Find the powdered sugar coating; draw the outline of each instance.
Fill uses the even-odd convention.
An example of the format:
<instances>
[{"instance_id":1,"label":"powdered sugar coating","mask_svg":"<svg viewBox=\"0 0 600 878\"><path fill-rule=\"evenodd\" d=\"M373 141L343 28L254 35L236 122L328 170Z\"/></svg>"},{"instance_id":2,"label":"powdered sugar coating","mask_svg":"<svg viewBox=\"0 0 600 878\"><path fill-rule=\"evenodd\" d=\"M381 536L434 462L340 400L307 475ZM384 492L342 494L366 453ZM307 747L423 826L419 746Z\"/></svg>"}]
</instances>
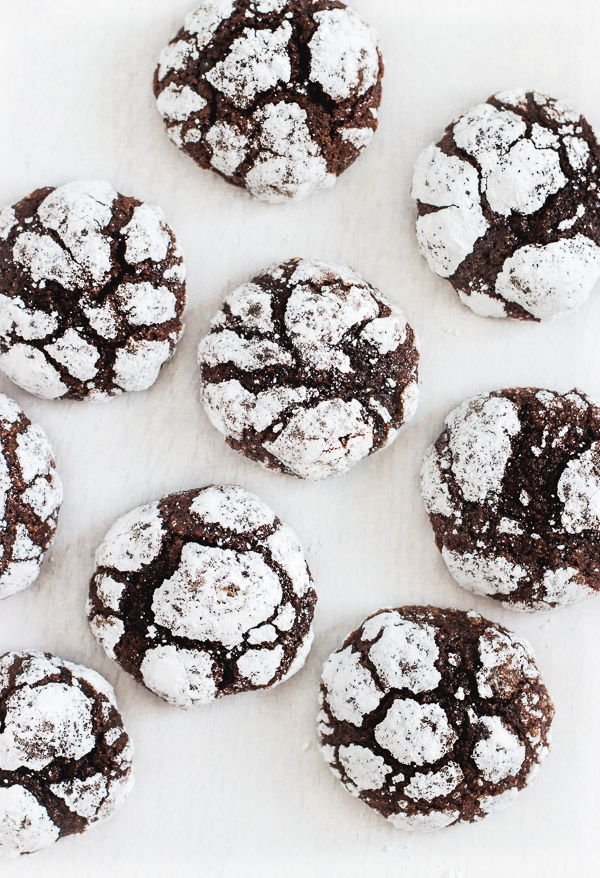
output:
<instances>
[{"instance_id":1,"label":"powdered sugar coating","mask_svg":"<svg viewBox=\"0 0 600 878\"><path fill-rule=\"evenodd\" d=\"M79 181L52 189L40 189L10 209L15 218L0 243L0 267L4 284L0 283L0 366L15 383L43 398L103 399L127 390L144 390L155 381L162 364L171 356L183 330L181 316L185 302L185 270L181 253L160 207L122 196L104 181Z\"/></svg>"},{"instance_id":2,"label":"powdered sugar coating","mask_svg":"<svg viewBox=\"0 0 600 878\"><path fill-rule=\"evenodd\" d=\"M418 205L417 236L422 253L435 273L450 279L462 301L482 316L545 320L568 314L584 302L600 275L600 232L595 221L596 184L594 175L600 155L600 148L590 125L571 106L539 94L516 90L495 95L454 121L436 146L432 144L423 151L415 166L412 194Z\"/></svg>"},{"instance_id":3,"label":"powdered sugar coating","mask_svg":"<svg viewBox=\"0 0 600 878\"><path fill-rule=\"evenodd\" d=\"M393 442L402 424L414 414L418 397L417 376L418 353L415 335L402 313L350 268L297 258L265 270L263 274L229 294L200 345L198 355L203 380L202 399L209 418L230 444L266 466L309 479L327 478L344 473L361 459ZM271 367L279 367L273 379Z\"/></svg>"},{"instance_id":4,"label":"powdered sugar coating","mask_svg":"<svg viewBox=\"0 0 600 878\"><path fill-rule=\"evenodd\" d=\"M88 610L91 630L108 654L159 696L184 709L234 692L277 685L303 666L312 638L311 624L316 599L305 558L297 537L260 499L236 486L210 486L204 489L171 495L127 514L113 526L96 554L98 570L91 583Z\"/></svg>"},{"instance_id":5,"label":"powdered sugar coating","mask_svg":"<svg viewBox=\"0 0 600 878\"><path fill-rule=\"evenodd\" d=\"M362 95L369 89L376 85L380 72L380 61L378 47L379 38L374 29L365 24L355 11L346 7L318 11L313 16L318 26L309 44L311 60L311 80L318 82L326 93L335 100L347 100L356 94Z\"/></svg>"},{"instance_id":6,"label":"powdered sugar coating","mask_svg":"<svg viewBox=\"0 0 600 878\"><path fill-rule=\"evenodd\" d=\"M5 718L0 736L0 768L4 776L0 794L0 854L10 857L46 848L60 837L85 830L91 824L108 818L121 805L132 786L132 748L117 709L112 688L95 672L47 654L35 653L8 653L0 658L0 707Z\"/></svg>"},{"instance_id":7,"label":"powdered sugar coating","mask_svg":"<svg viewBox=\"0 0 600 878\"><path fill-rule=\"evenodd\" d=\"M0 600L26 588L37 578L45 553L52 541L56 529L58 513L63 499L62 482L57 472L53 452L47 436L41 427L31 423L16 402L0 394L0 542L2 549L0 556Z\"/></svg>"},{"instance_id":8,"label":"powdered sugar coating","mask_svg":"<svg viewBox=\"0 0 600 878\"><path fill-rule=\"evenodd\" d=\"M529 645L505 629L475 614L425 606L383 610L367 619L325 663L322 676L321 709L318 719L321 752L335 777L339 779L353 796L360 798L399 828L414 830L436 829L456 822L480 820L498 804L507 803L534 777L536 769L548 753L548 741L553 709ZM399 638L408 628L413 641L403 647L398 649ZM398 632L394 638L386 637L387 632ZM417 677L421 668L425 685Z\"/></svg>"},{"instance_id":9,"label":"powdered sugar coating","mask_svg":"<svg viewBox=\"0 0 600 878\"><path fill-rule=\"evenodd\" d=\"M337 178L368 145L377 126L376 112L380 102L383 67L377 34L353 10L326 0L318 10L291 0L247 4L241 0L204 0L161 54L154 82L155 97L170 138L202 167L211 168L236 185L247 188L256 198L272 202L302 198L314 191L334 185ZM307 56L308 64L296 63L299 56Z\"/></svg>"},{"instance_id":10,"label":"powdered sugar coating","mask_svg":"<svg viewBox=\"0 0 600 878\"><path fill-rule=\"evenodd\" d=\"M562 395L532 388L514 388L472 398L447 415L445 430L425 454L421 475L422 493L445 564L457 582L475 593L489 595L519 610L549 609L587 599L600 588L600 510L595 507L600 484L600 409L589 399L577 391Z\"/></svg>"}]
</instances>

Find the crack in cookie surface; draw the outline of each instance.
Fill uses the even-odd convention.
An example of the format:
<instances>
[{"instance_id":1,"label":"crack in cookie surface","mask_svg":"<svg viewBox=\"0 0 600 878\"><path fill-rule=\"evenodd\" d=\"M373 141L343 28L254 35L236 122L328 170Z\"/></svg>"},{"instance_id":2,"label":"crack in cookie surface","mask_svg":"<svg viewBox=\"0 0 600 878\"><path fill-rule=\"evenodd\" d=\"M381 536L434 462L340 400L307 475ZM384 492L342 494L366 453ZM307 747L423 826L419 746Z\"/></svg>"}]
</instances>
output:
<instances>
[{"instance_id":1,"label":"crack in cookie surface","mask_svg":"<svg viewBox=\"0 0 600 878\"><path fill-rule=\"evenodd\" d=\"M11 652L0 657L0 854L11 857L39 850L70 834L83 832L92 824L106 820L122 805L133 784L132 762L133 748L119 713L112 688L97 672L45 653L31 652Z\"/></svg>"},{"instance_id":2,"label":"crack in cookie surface","mask_svg":"<svg viewBox=\"0 0 600 878\"><path fill-rule=\"evenodd\" d=\"M516 90L496 94L449 125L442 139L424 150L416 164L411 192L418 206L417 233L420 248L432 271L452 282L461 300L481 316L510 317L526 320L546 320L565 315L585 302L600 274L600 205L598 199L600 147L589 122L568 104L538 93Z\"/></svg>"},{"instance_id":3,"label":"crack in cookie surface","mask_svg":"<svg viewBox=\"0 0 600 878\"><path fill-rule=\"evenodd\" d=\"M421 474L422 492L437 544L453 577L464 587L503 602L506 606L524 610L549 609L585 600L600 591L600 510L597 505L600 488L600 409L593 400L577 390L564 394L533 388L512 388L469 399L447 416L445 429L426 453Z\"/></svg>"},{"instance_id":4,"label":"crack in cookie surface","mask_svg":"<svg viewBox=\"0 0 600 878\"><path fill-rule=\"evenodd\" d=\"M272 267L228 295L199 348L203 404L212 423L224 436L229 445L264 466L308 479L321 479L343 474L361 459L389 445L396 438L401 427L414 415L418 400L418 346L416 337L401 311L351 269L308 260L296 259Z\"/></svg>"},{"instance_id":5,"label":"crack in cookie surface","mask_svg":"<svg viewBox=\"0 0 600 878\"><path fill-rule=\"evenodd\" d=\"M145 390L153 384L164 362L171 357L184 328L181 318L185 304L185 269L182 253L160 207L118 194L107 182L89 181L38 190L13 207L0 211L0 367L17 385L42 398L105 399L123 392Z\"/></svg>"},{"instance_id":6,"label":"crack in cookie surface","mask_svg":"<svg viewBox=\"0 0 600 878\"><path fill-rule=\"evenodd\" d=\"M312 626L316 596L300 542L290 527L282 523L260 499L236 486L211 486L204 489L178 493L134 510L113 524L96 554L97 571L91 582L88 611L92 632L110 657L159 696L184 709L222 696L259 688L272 688L302 668L313 639Z\"/></svg>"},{"instance_id":7,"label":"crack in cookie surface","mask_svg":"<svg viewBox=\"0 0 600 878\"><path fill-rule=\"evenodd\" d=\"M362 800L397 827L407 830L434 830L458 822L473 822L510 803L532 779L547 753L554 709L528 643L506 629L475 614L426 606L383 610L369 617L324 664L321 688L321 709L318 719L321 751L332 772L354 796Z\"/></svg>"},{"instance_id":8,"label":"crack in cookie surface","mask_svg":"<svg viewBox=\"0 0 600 878\"><path fill-rule=\"evenodd\" d=\"M246 188L256 197L270 202L303 197L318 189L334 185L337 176L350 166L368 145L376 129L383 67L377 34L354 11L338 0L287 0L278 4L247 0L204 0L161 54L154 79L157 107L172 141L203 168L212 169L234 185Z\"/></svg>"}]
</instances>

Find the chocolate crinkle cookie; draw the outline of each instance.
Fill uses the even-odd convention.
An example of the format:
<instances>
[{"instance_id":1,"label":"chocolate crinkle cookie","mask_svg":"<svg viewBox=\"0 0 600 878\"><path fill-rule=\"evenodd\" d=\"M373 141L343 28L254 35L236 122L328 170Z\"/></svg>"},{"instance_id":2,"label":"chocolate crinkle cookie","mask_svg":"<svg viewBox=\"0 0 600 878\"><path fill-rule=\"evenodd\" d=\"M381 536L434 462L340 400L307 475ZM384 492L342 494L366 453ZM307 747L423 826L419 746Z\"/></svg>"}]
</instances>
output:
<instances>
[{"instance_id":1,"label":"chocolate crinkle cookie","mask_svg":"<svg viewBox=\"0 0 600 878\"><path fill-rule=\"evenodd\" d=\"M482 316L545 320L566 314L583 304L600 275L600 205L598 192L600 147L589 122L568 104L541 94L518 89L493 95L486 103L479 104L448 126L442 140L426 148L417 160L411 192L418 206L417 234L420 248L432 271L451 282L463 302Z\"/></svg>"},{"instance_id":2,"label":"chocolate crinkle cookie","mask_svg":"<svg viewBox=\"0 0 600 878\"><path fill-rule=\"evenodd\" d=\"M13 857L45 848L63 837L86 830L90 825L106 820L122 805L133 784L132 762L133 748L118 710L112 687L97 672L51 655L35 652L10 652L0 657L0 855Z\"/></svg>"},{"instance_id":3,"label":"chocolate crinkle cookie","mask_svg":"<svg viewBox=\"0 0 600 878\"><path fill-rule=\"evenodd\" d=\"M107 182L74 182L60 187L39 189L19 203L0 211L0 369L22 388L40 397L101 400L126 391L142 391L154 384L163 363L170 358L183 331L181 317L185 303L185 270L182 254L159 206L118 194Z\"/></svg>"},{"instance_id":4,"label":"chocolate crinkle cookie","mask_svg":"<svg viewBox=\"0 0 600 878\"><path fill-rule=\"evenodd\" d=\"M158 107L171 140L202 168L210 169L260 199L273 202L302 197L324 187L330 187L369 144L376 129L383 65L376 32L340 0L205 0L185 20L183 28L162 52L153 83Z\"/></svg>"},{"instance_id":5,"label":"chocolate crinkle cookie","mask_svg":"<svg viewBox=\"0 0 600 878\"><path fill-rule=\"evenodd\" d=\"M270 268L228 295L199 348L203 404L212 423L224 436L229 445L265 467L309 479L322 479L343 474L358 461L392 443L402 425L414 415L418 399L418 349L415 334L400 311L351 269L298 258Z\"/></svg>"},{"instance_id":6,"label":"chocolate crinkle cookie","mask_svg":"<svg viewBox=\"0 0 600 878\"><path fill-rule=\"evenodd\" d=\"M488 595L510 607L522 610L541 610L582 601L600 590L600 407L579 391L562 394L534 388L513 388L477 396L464 402L446 417L446 428L427 451L422 468L422 492L438 546L449 570L459 584L478 594Z\"/></svg>"},{"instance_id":7,"label":"chocolate crinkle cookie","mask_svg":"<svg viewBox=\"0 0 600 878\"><path fill-rule=\"evenodd\" d=\"M506 807L533 778L547 753L554 708L542 680L529 644L508 630L474 613L428 607L406 607L381 611L369 617L323 665L319 730L321 751L332 772L346 788L398 828L406 830L436 830L454 823L478 821L493 811Z\"/></svg>"},{"instance_id":8,"label":"chocolate crinkle cookie","mask_svg":"<svg viewBox=\"0 0 600 878\"><path fill-rule=\"evenodd\" d=\"M45 432L40 426L31 422L14 400L0 393L0 599L5 598L30 586L38 576L44 556L53 539L56 530L58 513L63 499L63 486L57 471L53 452Z\"/></svg>"},{"instance_id":9,"label":"chocolate crinkle cookie","mask_svg":"<svg viewBox=\"0 0 600 878\"><path fill-rule=\"evenodd\" d=\"M237 486L212 486L202 489L173 494L129 512L112 526L96 554L97 571L91 582L88 610L92 632L109 656L153 692L178 707L189 708L229 694L276 686L302 668L313 641L312 625L316 596L300 542L290 527L282 523L260 499Z\"/></svg>"}]
</instances>

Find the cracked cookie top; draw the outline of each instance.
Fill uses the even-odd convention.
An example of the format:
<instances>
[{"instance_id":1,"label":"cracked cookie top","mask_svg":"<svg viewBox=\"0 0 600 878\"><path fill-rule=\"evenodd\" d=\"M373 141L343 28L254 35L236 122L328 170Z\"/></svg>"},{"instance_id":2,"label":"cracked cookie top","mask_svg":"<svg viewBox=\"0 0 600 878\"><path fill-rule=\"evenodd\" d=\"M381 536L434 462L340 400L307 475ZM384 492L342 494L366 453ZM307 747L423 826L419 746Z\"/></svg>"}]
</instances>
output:
<instances>
[{"instance_id":1,"label":"cracked cookie top","mask_svg":"<svg viewBox=\"0 0 600 878\"><path fill-rule=\"evenodd\" d=\"M173 494L129 512L113 525L96 553L97 570L91 582L88 609L91 631L110 657L153 692L179 707L187 708L242 691L274 687L302 668L313 639L312 624L316 596L300 542L291 528L281 522L259 498L237 486L212 486L202 489Z\"/></svg>"},{"instance_id":2,"label":"cracked cookie top","mask_svg":"<svg viewBox=\"0 0 600 878\"><path fill-rule=\"evenodd\" d=\"M418 349L416 337L401 311L351 269L303 259L294 259L269 269L229 294L199 347L203 404L212 423L225 437L229 445L264 466L307 479L327 478L345 473L359 460L389 445L397 437L400 427L414 415L418 400Z\"/></svg>"},{"instance_id":3,"label":"cracked cookie top","mask_svg":"<svg viewBox=\"0 0 600 878\"><path fill-rule=\"evenodd\" d=\"M376 129L383 67L377 34L354 11L338 0L206 0L186 18L183 27L161 54L154 79L157 107L172 141L203 168L212 169L233 184L247 189L254 197L273 202L302 197L332 184L369 144Z\"/></svg>"},{"instance_id":4,"label":"cracked cookie top","mask_svg":"<svg viewBox=\"0 0 600 878\"><path fill-rule=\"evenodd\" d=\"M321 751L332 772L346 788L397 827L406 830L434 830L459 822L473 822L509 804L530 781L547 754L554 709L528 643L506 629L472 612L416 606L382 610L368 618L325 663L322 676L321 709L318 719Z\"/></svg>"},{"instance_id":5,"label":"cracked cookie top","mask_svg":"<svg viewBox=\"0 0 600 878\"><path fill-rule=\"evenodd\" d=\"M44 556L53 539L56 530L58 514L63 498L62 482L57 472L53 451L45 432L39 425L31 423L15 401L0 393L0 600L29 587L38 576Z\"/></svg>"},{"instance_id":6,"label":"cracked cookie top","mask_svg":"<svg viewBox=\"0 0 600 878\"><path fill-rule=\"evenodd\" d=\"M12 857L39 850L70 834L81 833L93 824L107 819L120 807L133 785L132 761L133 747L123 725L112 688L97 672L45 653L33 652L10 652L0 657L0 855Z\"/></svg>"},{"instance_id":7,"label":"cracked cookie top","mask_svg":"<svg viewBox=\"0 0 600 878\"><path fill-rule=\"evenodd\" d=\"M453 577L464 587L502 602L505 606L523 610L542 610L578 602L596 594L600 589L600 407L586 395L576 390L563 394L535 388L512 388L472 397L446 417L446 428L426 453L421 474L422 493L440 551Z\"/></svg>"},{"instance_id":8,"label":"cracked cookie top","mask_svg":"<svg viewBox=\"0 0 600 878\"><path fill-rule=\"evenodd\" d=\"M411 193L418 206L417 235L421 251L434 273L450 280L461 300L481 316L510 317L525 320L545 320L565 315L583 304L600 275L600 214L599 191L600 147L590 124L569 103L518 89L496 94L450 124L441 140L422 151L415 168Z\"/></svg>"},{"instance_id":9,"label":"cracked cookie top","mask_svg":"<svg viewBox=\"0 0 600 878\"><path fill-rule=\"evenodd\" d=\"M145 390L155 382L162 364L170 358L183 331L181 317L185 304L185 269L182 254L159 206L121 195L103 181L72 182L61 187L39 189L19 203L0 212L0 368L18 385L39 397L101 400L128 391Z\"/></svg>"}]
</instances>

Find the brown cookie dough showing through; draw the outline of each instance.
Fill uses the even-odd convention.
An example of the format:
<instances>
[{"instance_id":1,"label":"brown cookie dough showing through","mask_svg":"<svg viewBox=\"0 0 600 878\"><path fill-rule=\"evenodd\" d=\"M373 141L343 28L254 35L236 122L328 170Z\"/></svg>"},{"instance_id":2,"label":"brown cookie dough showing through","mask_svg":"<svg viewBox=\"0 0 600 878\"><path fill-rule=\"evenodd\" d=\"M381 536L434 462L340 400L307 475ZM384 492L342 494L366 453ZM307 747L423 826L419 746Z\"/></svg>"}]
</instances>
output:
<instances>
[{"instance_id":1,"label":"brown cookie dough showing through","mask_svg":"<svg viewBox=\"0 0 600 878\"><path fill-rule=\"evenodd\" d=\"M578 390L565 394L531 388L512 388L470 398L448 415L444 431L426 453L421 474L422 491L437 543L450 572L459 584L479 594L488 595L512 609L541 610L582 601L600 591L600 406Z\"/></svg>"},{"instance_id":2,"label":"brown cookie dough showing through","mask_svg":"<svg viewBox=\"0 0 600 878\"><path fill-rule=\"evenodd\" d=\"M17 204L0 211L0 369L21 388L46 399L102 400L127 391L145 390L155 382L162 364L171 357L184 328L181 319L185 303L185 269L182 254L160 207L118 194L107 182L72 182L61 187L39 189Z\"/></svg>"},{"instance_id":3,"label":"brown cookie dough showing through","mask_svg":"<svg viewBox=\"0 0 600 878\"><path fill-rule=\"evenodd\" d=\"M31 423L15 401L0 393L0 600L29 587L37 578L46 552L54 538L59 510L63 499L63 486L57 471L53 452L45 432L39 425Z\"/></svg>"},{"instance_id":4,"label":"brown cookie dough showing through","mask_svg":"<svg viewBox=\"0 0 600 878\"><path fill-rule=\"evenodd\" d=\"M401 311L351 269L303 259L294 259L271 268L229 294L199 348L203 403L209 418L231 447L266 467L308 479L322 479L346 473L356 462L394 442L402 425L412 418L417 407L419 350L416 337Z\"/></svg>"},{"instance_id":5,"label":"brown cookie dough showing through","mask_svg":"<svg viewBox=\"0 0 600 878\"><path fill-rule=\"evenodd\" d=\"M405 607L382 610L368 618L324 664L321 689L321 710L318 720L321 751L332 772L354 796L362 800L396 827L405 830L434 830L461 822L473 822L507 806L534 777L547 752L554 709L529 644L510 631L474 613L433 607Z\"/></svg>"},{"instance_id":6,"label":"brown cookie dough showing through","mask_svg":"<svg viewBox=\"0 0 600 878\"><path fill-rule=\"evenodd\" d=\"M40 850L69 835L83 832L91 825L108 819L122 804L133 785L132 761L133 749L117 707L112 687L97 672L50 655L37 652L10 652L0 657L0 855L11 857Z\"/></svg>"},{"instance_id":7,"label":"brown cookie dough showing through","mask_svg":"<svg viewBox=\"0 0 600 878\"><path fill-rule=\"evenodd\" d=\"M171 140L202 168L211 169L234 185L246 188L254 197L271 202L303 197L314 191L331 186L369 144L377 127L383 65L377 33L340 0L205 0L186 19L182 28L161 54L153 82L157 105Z\"/></svg>"},{"instance_id":8,"label":"brown cookie dough showing through","mask_svg":"<svg viewBox=\"0 0 600 878\"><path fill-rule=\"evenodd\" d=\"M412 193L418 207L417 234L420 248L432 271L451 282L463 302L479 315L543 321L565 315L583 304L600 276L600 146L591 125L570 104L537 93L518 89L493 95L486 103L479 104L449 125L441 141L424 149L415 166Z\"/></svg>"},{"instance_id":9,"label":"brown cookie dough showing through","mask_svg":"<svg viewBox=\"0 0 600 878\"><path fill-rule=\"evenodd\" d=\"M110 657L157 695L184 709L209 702L224 695L276 686L302 668L313 640L312 625L316 596L301 545L292 529L277 518L272 510L255 496L236 486L212 486L202 489L173 494L129 512L112 526L96 554L97 571L91 582L88 610L92 632Z\"/></svg>"}]
</instances>

